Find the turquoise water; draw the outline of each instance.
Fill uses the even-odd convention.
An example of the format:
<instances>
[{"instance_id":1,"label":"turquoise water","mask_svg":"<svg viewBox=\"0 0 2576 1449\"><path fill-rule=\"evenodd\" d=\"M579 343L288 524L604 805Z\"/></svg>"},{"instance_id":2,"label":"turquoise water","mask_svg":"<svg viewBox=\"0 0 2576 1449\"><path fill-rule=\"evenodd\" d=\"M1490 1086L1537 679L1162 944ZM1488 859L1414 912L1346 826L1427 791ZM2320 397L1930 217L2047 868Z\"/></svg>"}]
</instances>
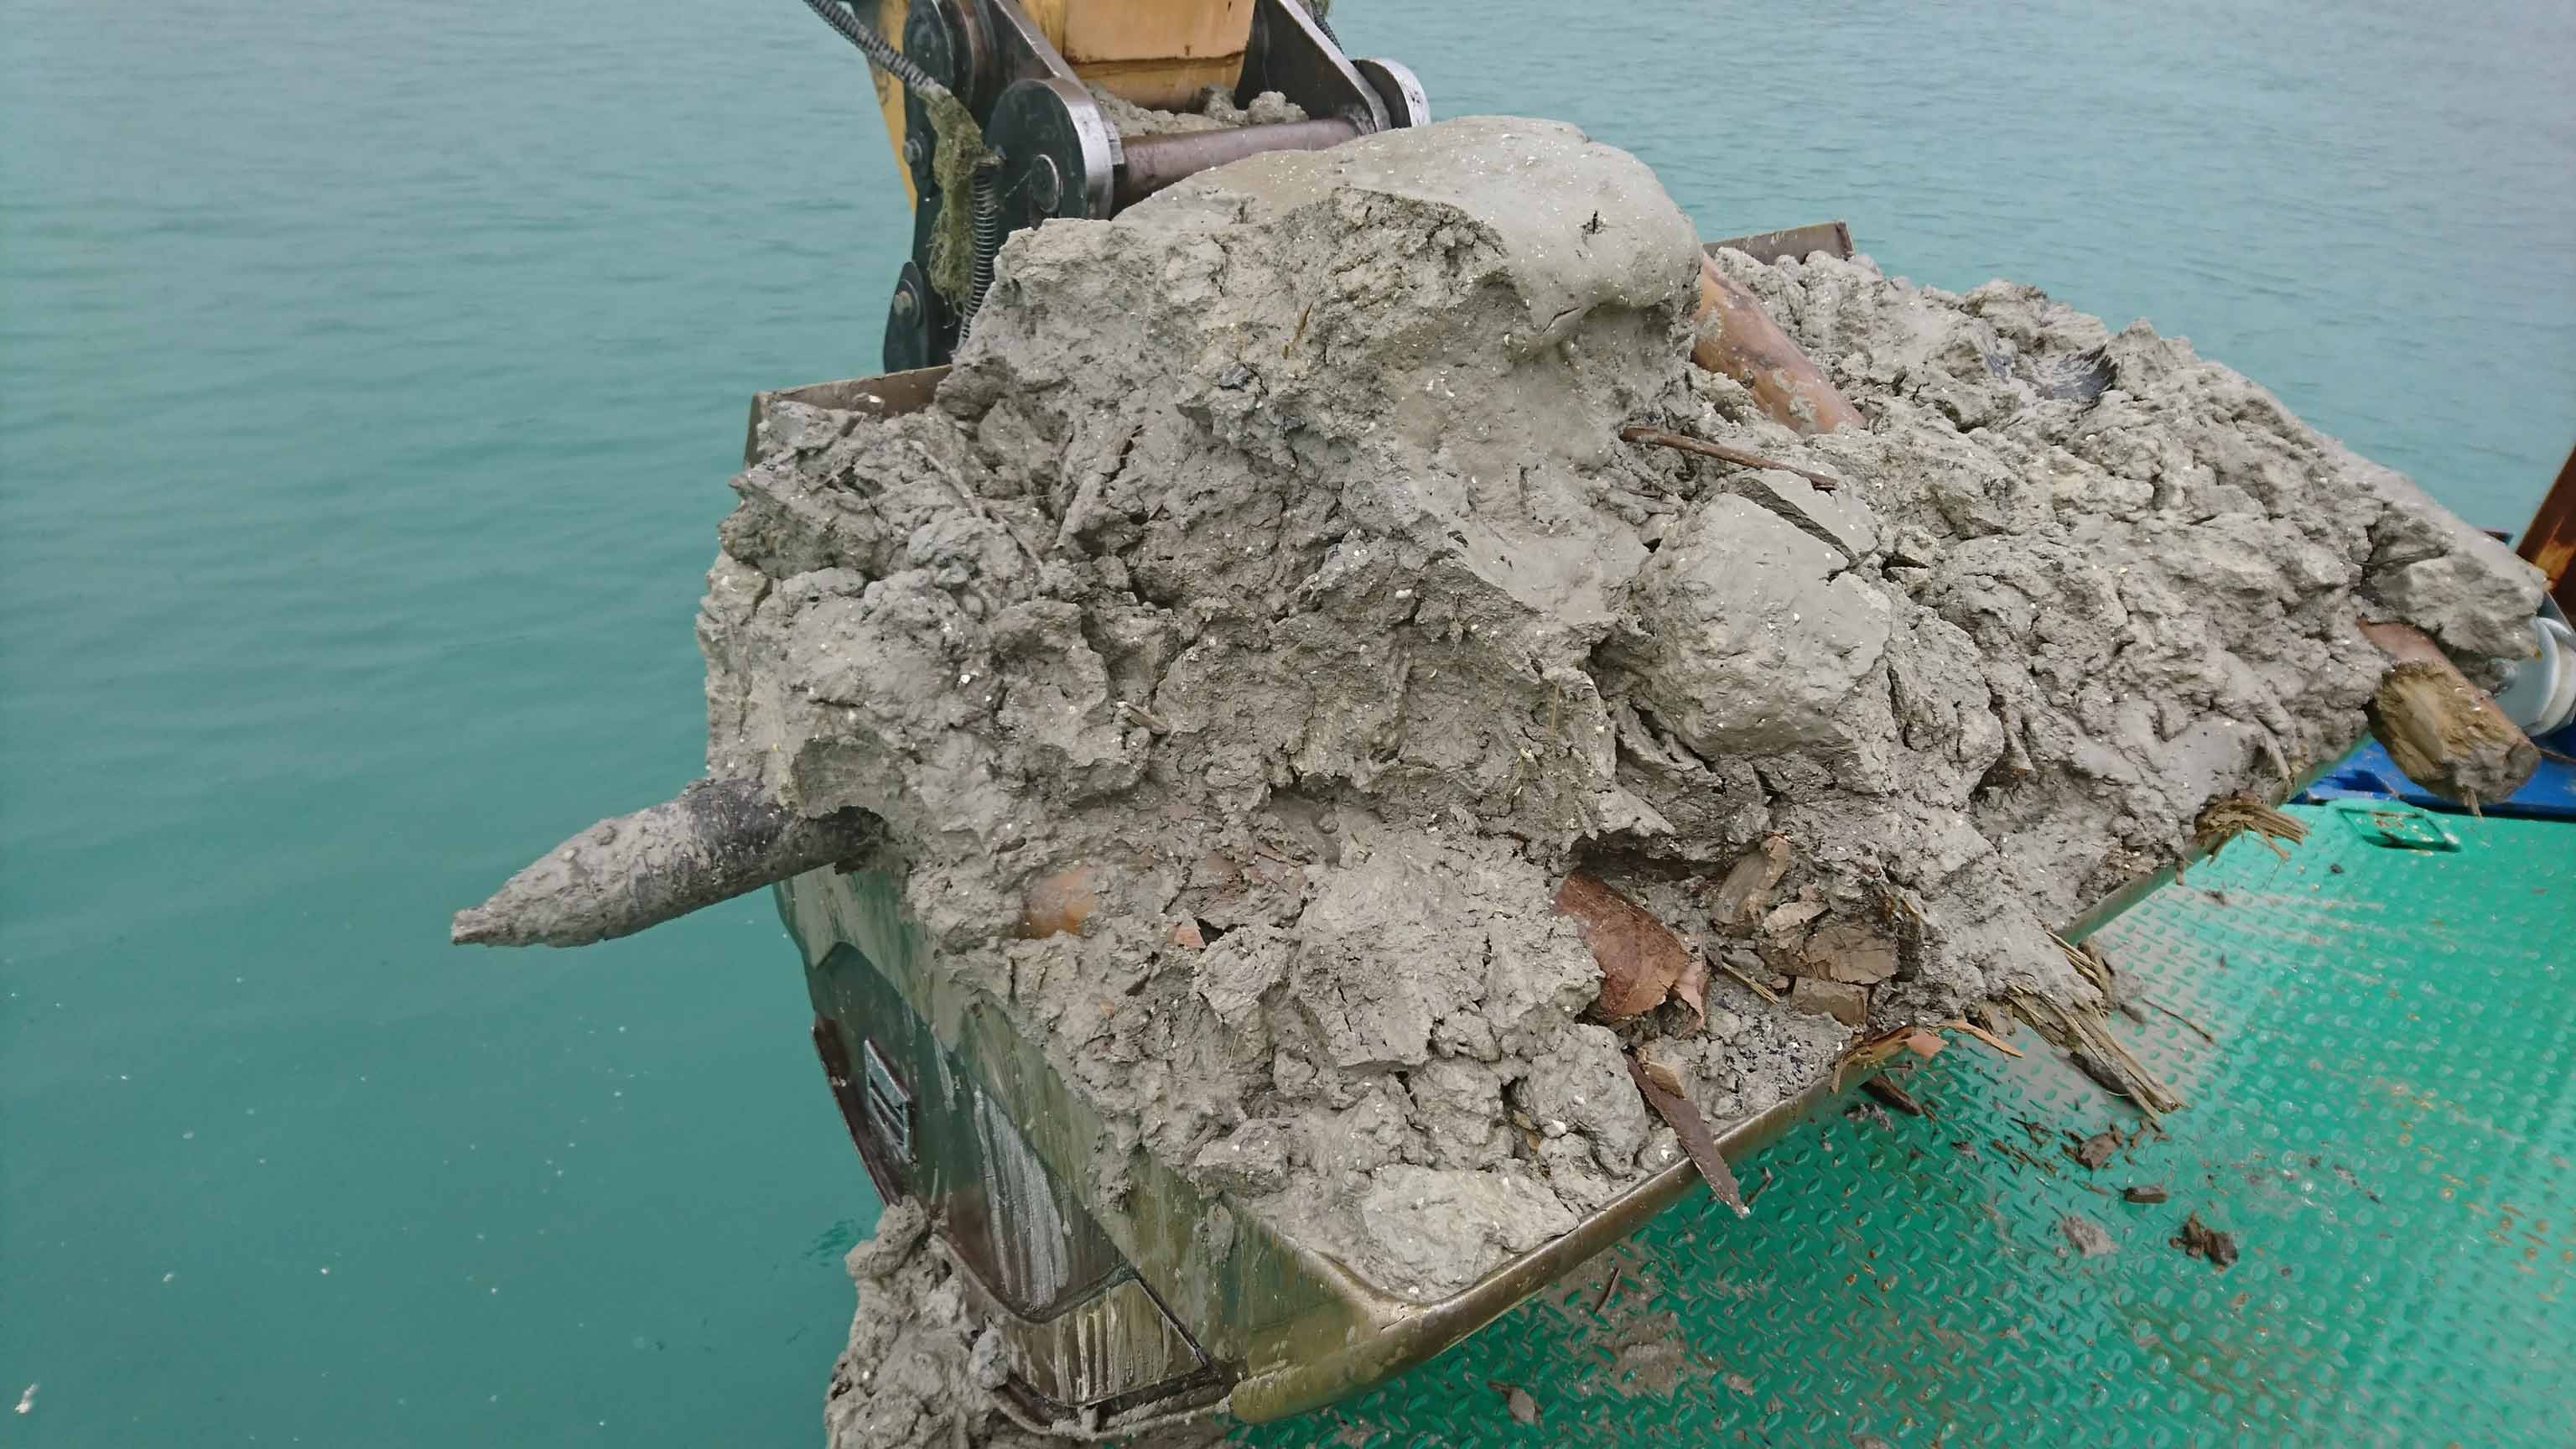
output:
<instances>
[{"instance_id":1,"label":"turquoise water","mask_svg":"<svg viewBox=\"0 0 2576 1449\"><path fill-rule=\"evenodd\" d=\"M658 800L694 773L702 730L689 622L751 390L873 370L884 290L908 228L857 63L792 3L541 6L486 0L135 7L0 0L0 1400L38 1384L27 1415L0 1415L9 1444L809 1444L850 1298L835 1259L875 1210L805 1044L802 986L765 900L576 954L473 954L444 946L445 915L593 816ZM1929 8L1638 3L1559 28L1560 4L1350 0L1338 22L1353 44L1413 62L1439 108L1560 115L1645 156L1711 235L1841 214L1887 268L1951 287L2009 273L2115 319L2149 315L2489 526L2520 526L2576 428L2576 9L2333 4Z\"/></svg>"}]
</instances>

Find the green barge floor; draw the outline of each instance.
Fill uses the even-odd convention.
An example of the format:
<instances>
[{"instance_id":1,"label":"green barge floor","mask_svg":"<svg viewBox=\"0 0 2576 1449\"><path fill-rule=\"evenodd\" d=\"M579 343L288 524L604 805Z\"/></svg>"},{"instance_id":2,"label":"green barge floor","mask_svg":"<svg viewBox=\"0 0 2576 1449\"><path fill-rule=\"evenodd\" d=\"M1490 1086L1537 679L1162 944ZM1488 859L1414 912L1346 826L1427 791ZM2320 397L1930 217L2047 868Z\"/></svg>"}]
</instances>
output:
<instances>
[{"instance_id":1,"label":"green barge floor","mask_svg":"<svg viewBox=\"0 0 2576 1449\"><path fill-rule=\"evenodd\" d=\"M1931 1115L1903 1116L1858 1096L1737 1169L1757 1198L1746 1222L1697 1191L1629 1242L1406 1378L1307 1418L1242 1431L1243 1444L1386 1446L1593 1444L1836 1446L2095 1445L2576 1446L2576 826L2460 817L2342 802L2298 809L2310 836L2283 861L2247 837L2097 933L2139 1017L2117 1022L2124 1038L2192 1104L2130 1142L2140 1119L2021 1032L2016 1062L1963 1038L1898 1081ZM2175 1245L2189 1214L2230 1236L2240 1257L2223 1270ZM2075 1160L2077 1141L2116 1126L2123 1144L2092 1169Z\"/></svg>"}]
</instances>

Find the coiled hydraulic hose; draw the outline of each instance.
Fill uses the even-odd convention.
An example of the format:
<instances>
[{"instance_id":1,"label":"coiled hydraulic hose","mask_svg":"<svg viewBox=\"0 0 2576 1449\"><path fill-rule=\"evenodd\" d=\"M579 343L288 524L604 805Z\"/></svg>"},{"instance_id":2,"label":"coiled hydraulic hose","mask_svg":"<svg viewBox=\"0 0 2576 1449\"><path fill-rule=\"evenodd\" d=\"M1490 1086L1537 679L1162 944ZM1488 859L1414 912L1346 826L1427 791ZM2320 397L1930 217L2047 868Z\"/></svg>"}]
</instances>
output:
<instances>
[{"instance_id":1,"label":"coiled hydraulic hose","mask_svg":"<svg viewBox=\"0 0 2576 1449\"><path fill-rule=\"evenodd\" d=\"M962 190L969 202L965 208L944 207L928 249L928 278L934 290L951 300L959 312L961 343L991 279L994 254L1003 239L999 201L990 179L996 157L985 147L976 120L965 104L856 14L857 0L804 0L805 6L862 53L873 66L891 76L926 107L939 140L931 166L944 194L954 197Z\"/></svg>"},{"instance_id":2,"label":"coiled hydraulic hose","mask_svg":"<svg viewBox=\"0 0 2576 1449\"><path fill-rule=\"evenodd\" d=\"M970 289L960 309L958 343L961 347L970 335L985 295L993 277L995 256L1003 240L1001 210L993 179L994 165L988 164L976 168L972 191L973 258Z\"/></svg>"},{"instance_id":3,"label":"coiled hydraulic hose","mask_svg":"<svg viewBox=\"0 0 2576 1449\"><path fill-rule=\"evenodd\" d=\"M944 93L945 88L931 78L874 28L859 20L854 11L840 0L803 0L807 7L846 40L864 54L871 63L891 75L907 88L925 93Z\"/></svg>"}]
</instances>

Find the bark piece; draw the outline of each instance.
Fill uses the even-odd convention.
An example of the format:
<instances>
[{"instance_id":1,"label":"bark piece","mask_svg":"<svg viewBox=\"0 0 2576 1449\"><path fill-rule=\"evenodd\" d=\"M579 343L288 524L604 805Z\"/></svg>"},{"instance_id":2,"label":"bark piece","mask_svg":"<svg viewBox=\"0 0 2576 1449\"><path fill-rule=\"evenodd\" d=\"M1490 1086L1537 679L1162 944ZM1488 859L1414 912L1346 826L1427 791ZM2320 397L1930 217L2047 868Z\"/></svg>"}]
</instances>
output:
<instances>
[{"instance_id":1,"label":"bark piece","mask_svg":"<svg viewBox=\"0 0 2576 1449\"><path fill-rule=\"evenodd\" d=\"M1700 954L1694 951L1671 989L1671 999L1679 1001L1693 1013L1697 1027L1704 1028L1708 1019L1705 1001L1709 974L1709 962Z\"/></svg>"},{"instance_id":2,"label":"bark piece","mask_svg":"<svg viewBox=\"0 0 2576 1449\"><path fill-rule=\"evenodd\" d=\"M1807 940L1803 953L1812 971L1837 982L1872 986L1895 976L1899 963L1896 942L1850 922L1831 921L1817 927Z\"/></svg>"},{"instance_id":3,"label":"bark piece","mask_svg":"<svg viewBox=\"0 0 2576 1449\"><path fill-rule=\"evenodd\" d=\"M1803 932L1828 909L1823 902L1813 899L1792 901L1774 908L1763 917L1760 928L1763 935L1774 943L1803 943Z\"/></svg>"},{"instance_id":4,"label":"bark piece","mask_svg":"<svg viewBox=\"0 0 2576 1449\"><path fill-rule=\"evenodd\" d=\"M881 838L877 818L854 808L823 817L799 816L773 802L751 781L699 779L668 802L596 823L513 875L484 904L457 912L451 922L454 944L579 946L617 938L813 869L859 858Z\"/></svg>"},{"instance_id":5,"label":"bark piece","mask_svg":"<svg viewBox=\"0 0 2576 1449\"><path fill-rule=\"evenodd\" d=\"M1643 1064L1634 1057L1627 1058L1630 1073L1647 1105L1672 1128L1716 1196L1741 1216L1750 1214L1738 1184L1700 1110L1686 1097L1665 1090L1654 1081Z\"/></svg>"},{"instance_id":6,"label":"bark piece","mask_svg":"<svg viewBox=\"0 0 2576 1449\"><path fill-rule=\"evenodd\" d=\"M1767 910L1772 893L1791 865L1792 851L1786 837L1775 835L1766 837L1758 848L1737 860L1714 892L1709 906L1712 919L1719 929L1735 935L1749 934Z\"/></svg>"},{"instance_id":7,"label":"bark piece","mask_svg":"<svg viewBox=\"0 0 2576 1449\"><path fill-rule=\"evenodd\" d=\"M1798 1009L1831 1017L1849 1026L1857 1027L1866 1023L1869 995L1867 987L1822 978L1801 976L1795 979L1789 997L1790 1004Z\"/></svg>"},{"instance_id":8,"label":"bark piece","mask_svg":"<svg viewBox=\"0 0 2576 1449\"><path fill-rule=\"evenodd\" d=\"M1667 998L1689 964L1691 953L1668 927L1597 878L1579 870L1567 877L1553 900L1556 913L1571 916L1602 971L1602 982L1593 1010L1609 1020L1631 1017L1653 1009Z\"/></svg>"},{"instance_id":9,"label":"bark piece","mask_svg":"<svg viewBox=\"0 0 2576 1449\"><path fill-rule=\"evenodd\" d=\"M1685 1088L1678 1069L1671 1064L1653 1056L1640 1053L1638 1060L1648 1079L1664 1091L1678 1096L1684 1094Z\"/></svg>"},{"instance_id":10,"label":"bark piece","mask_svg":"<svg viewBox=\"0 0 2576 1449\"><path fill-rule=\"evenodd\" d=\"M2100 1132L2077 1140L2066 1148L2067 1155L2088 1170L2097 1170L2106 1164L2123 1143L2117 1128L2106 1128Z\"/></svg>"},{"instance_id":11,"label":"bark piece","mask_svg":"<svg viewBox=\"0 0 2576 1449\"><path fill-rule=\"evenodd\" d=\"M2216 1269L2223 1271L2237 1261L2240 1252L2231 1234L2213 1228L2202 1222L2195 1211L2188 1215L2179 1232L2170 1242L2187 1255L2205 1259Z\"/></svg>"},{"instance_id":12,"label":"bark piece","mask_svg":"<svg viewBox=\"0 0 2576 1449\"><path fill-rule=\"evenodd\" d=\"M1872 1076L1861 1083L1862 1090L1886 1108L1911 1117L1928 1117L1932 1115L1931 1110L1897 1083L1885 1076Z\"/></svg>"},{"instance_id":13,"label":"bark piece","mask_svg":"<svg viewBox=\"0 0 2576 1449\"><path fill-rule=\"evenodd\" d=\"M2091 1006L2067 1004L2017 986L2007 986L2004 996L2016 1014L2067 1055L2071 1063L2109 1091L2138 1106L2152 1122L2186 1105L2176 1092L2135 1057L2111 1031L2102 1010ZM2081 964L2084 958L2069 947L2067 953Z\"/></svg>"}]
</instances>

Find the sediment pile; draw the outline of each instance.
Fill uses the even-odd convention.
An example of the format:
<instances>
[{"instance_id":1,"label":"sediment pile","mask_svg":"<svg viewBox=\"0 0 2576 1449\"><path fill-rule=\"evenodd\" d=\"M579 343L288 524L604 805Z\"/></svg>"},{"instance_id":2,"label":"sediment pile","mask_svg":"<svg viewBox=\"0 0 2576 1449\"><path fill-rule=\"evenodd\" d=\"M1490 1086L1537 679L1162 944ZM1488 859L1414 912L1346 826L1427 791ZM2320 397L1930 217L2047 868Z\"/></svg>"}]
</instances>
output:
<instances>
[{"instance_id":1,"label":"sediment pile","mask_svg":"<svg viewBox=\"0 0 2576 1449\"><path fill-rule=\"evenodd\" d=\"M2119 331L2009 282L1955 295L1890 280L1865 261L1719 259L1852 400L1867 426L1813 434L1771 420L1742 383L1690 366L1699 238L1644 166L1557 123L1480 117L1198 175L1109 222L1051 222L1006 244L974 334L932 410L890 420L781 403L737 487L697 629L708 662L709 774L841 831L857 860L896 871L945 973L998 1004L1117 1129L1091 1166L1111 1197L1141 1151L1398 1293L1433 1301L1564 1230L1682 1151L1631 1080L1634 1059L1719 1123L1800 1092L1866 1032L2036 1000L2079 1019L2103 1003L2052 933L2109 893L2184 856L2215 801L2270 798L2357 739L2384 662L2355 619L2411 620L2474 675L2519 652L2539 588L2532 572L2387 471L2307 428L2256 385L2140 324ZM1680 942L1627 961L1604 1000L1605 938L1633 906ZM1752 469L1621 437L1642 423L1789 464ZM1619 904L1560 914L1573 877Z\"/></svg>"}]
</instances>

